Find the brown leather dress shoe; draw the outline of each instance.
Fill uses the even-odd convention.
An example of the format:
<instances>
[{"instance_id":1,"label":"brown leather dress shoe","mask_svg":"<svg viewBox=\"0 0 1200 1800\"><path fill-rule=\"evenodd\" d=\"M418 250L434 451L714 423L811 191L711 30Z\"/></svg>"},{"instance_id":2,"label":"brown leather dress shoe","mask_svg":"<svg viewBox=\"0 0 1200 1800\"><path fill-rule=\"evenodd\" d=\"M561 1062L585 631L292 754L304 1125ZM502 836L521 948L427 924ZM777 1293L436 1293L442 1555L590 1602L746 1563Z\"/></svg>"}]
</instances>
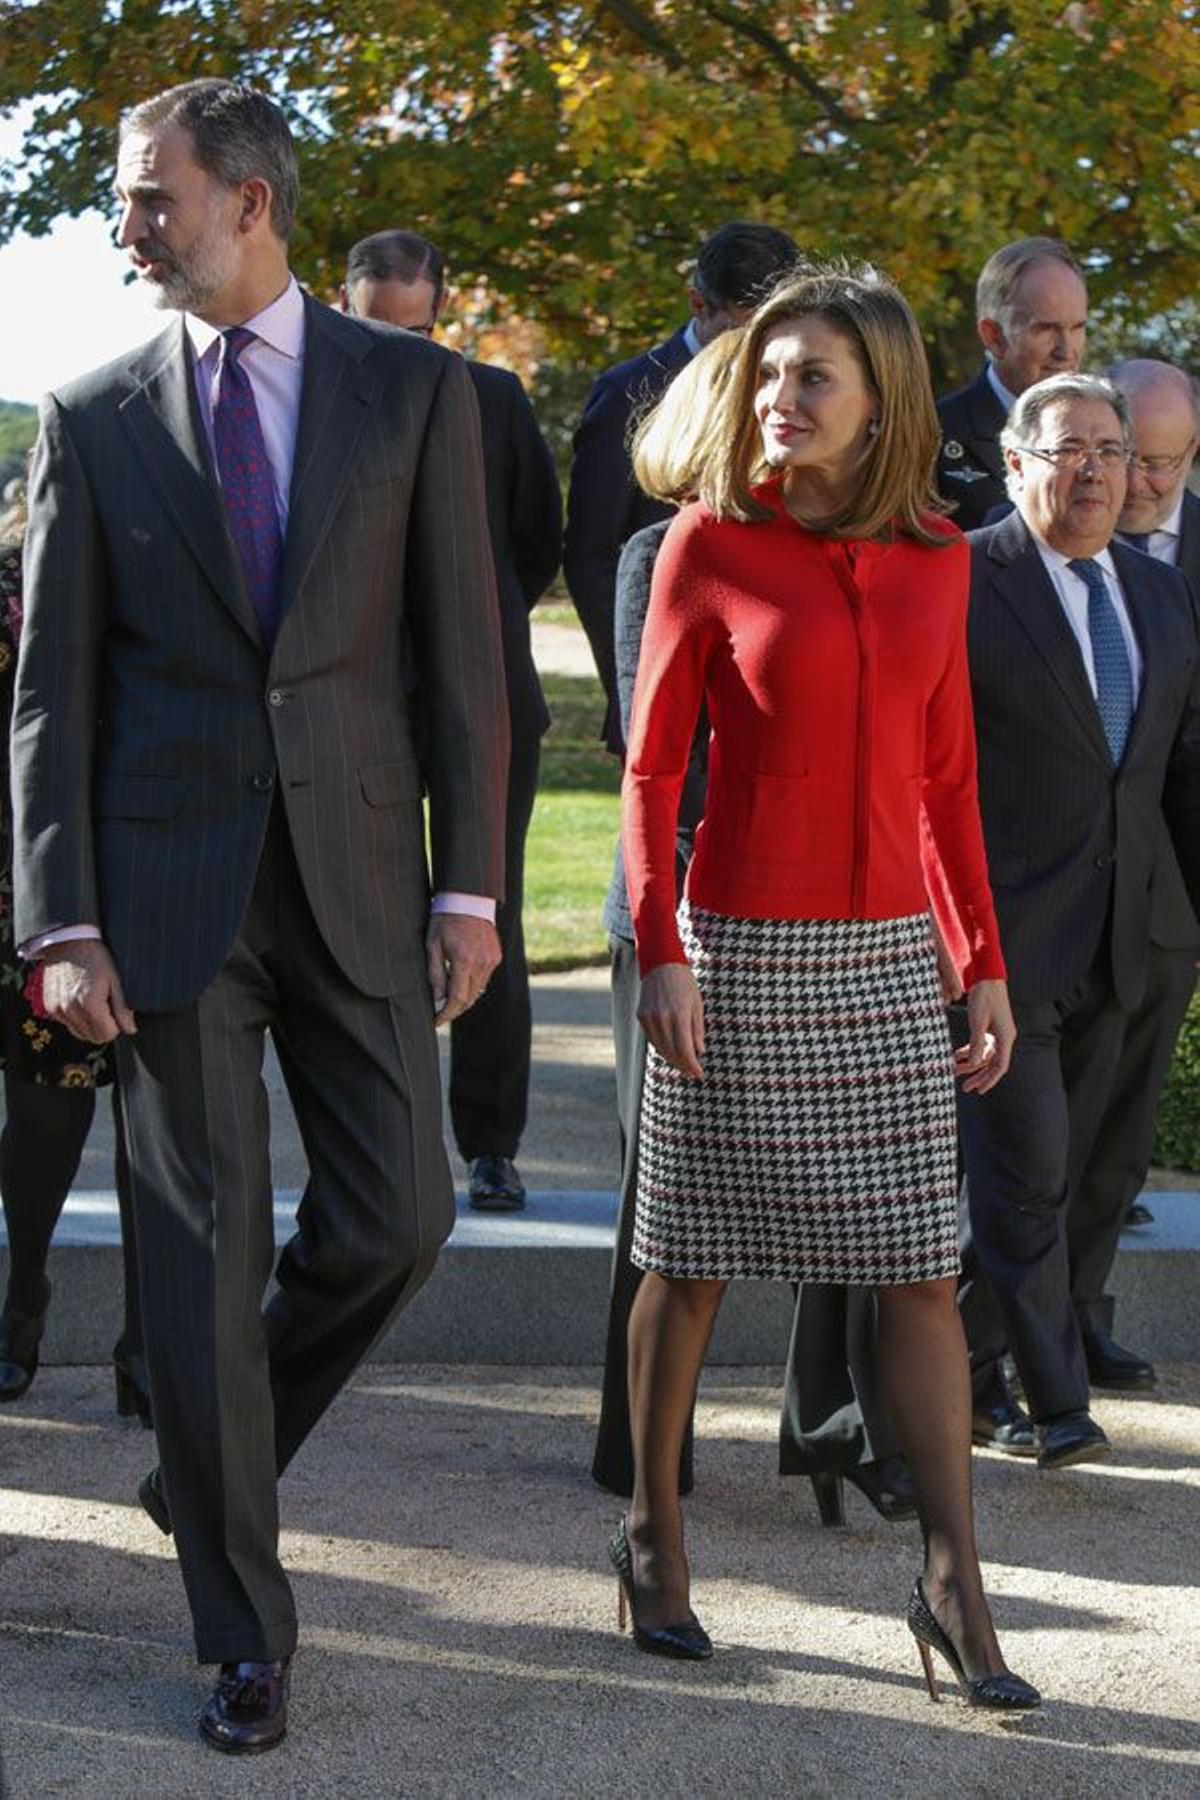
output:
<instances>
[{"instance_id":1,"label":"brown leather dress shoe","mask_svg":"<svg viewBox=\"0 0 1200 1800\"><path fill-rule=\"evenodd\" d=\"M225 1753L244 1754L266 1751L281 1743L286 1733L291 1657L271 1662L248 1661L222 1664L217 1685L199 1720L199 1732L206 1742Z\"/></svg>"}]
</instances>

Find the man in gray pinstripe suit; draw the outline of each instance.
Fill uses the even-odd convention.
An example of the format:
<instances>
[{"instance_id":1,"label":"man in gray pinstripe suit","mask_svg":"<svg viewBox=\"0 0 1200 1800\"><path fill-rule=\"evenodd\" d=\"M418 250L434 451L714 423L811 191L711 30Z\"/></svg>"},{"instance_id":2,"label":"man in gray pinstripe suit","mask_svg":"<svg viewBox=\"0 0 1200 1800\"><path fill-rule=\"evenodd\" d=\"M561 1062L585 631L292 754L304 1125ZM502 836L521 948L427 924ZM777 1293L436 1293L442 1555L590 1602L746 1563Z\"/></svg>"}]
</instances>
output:
<instances>
[{"instance_id":1,"label":"man in gray pinstripe suit","mask_svg":"<svg viewBox=\"0 0 1200 1800\"><path fill-rule=\"evenodd\" d=\"M192 82L135 108L122 122L117 178L121 244L178 319L148 346L46 398L32 486L25 631L13 725L18 941L44 959L47 1008L84 1039L116 1042L128 1124L151 1385L161 1464L139 1490L148 1513L177 1543L201 1660L223 1665L200 1730L217 1749L261 1750L283 1737L296 1611L278 1555L277 1477L372 1342L428 1274L453 1221L453 1195L442 1144L434 1030L477 998L498 958L493 905L501 894L508 729L475 400L462 361L419 338L346 318L302 295L288 269L286 243L297 196L296 156L283 114L266 97L227 81ZM262 1040L272 1031L312 1171L268 1308L261 1307L274 1256ZM431 912L420 804L428 787L434 894Z\"/></svg>"}]
</instances>

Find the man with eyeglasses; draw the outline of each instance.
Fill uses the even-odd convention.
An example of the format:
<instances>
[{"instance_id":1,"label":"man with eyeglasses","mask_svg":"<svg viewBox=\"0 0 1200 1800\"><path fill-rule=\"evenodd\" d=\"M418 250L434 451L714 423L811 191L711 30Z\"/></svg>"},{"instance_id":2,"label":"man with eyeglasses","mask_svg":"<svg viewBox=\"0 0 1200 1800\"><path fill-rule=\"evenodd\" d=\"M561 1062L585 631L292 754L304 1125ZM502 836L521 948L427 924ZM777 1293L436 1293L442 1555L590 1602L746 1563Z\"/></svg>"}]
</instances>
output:
<instances>
[{"instance_id":1,"label":"man with eyeglasses","mask_svg":"<svg viewBox=\"0 0 1200 1800\"><path fill-rule=\"evenodd\" d=\"M1157 1105L1195 982L1195 960L1200 928L1189 912L1152 940L1144 1000L1130 1019L1108 1109L1087 1174L1073 1198L1071 1211L1085 1221L1093 1209L1094 1189L1114 1183L1126 1196L1125 1225L1153 1224L1153 1212L1139 1197L1153 1151ZM1125 504L1117 520L1120 540L1184 572L1195 600L1200 601L1200 499L1186 486L1200 439L1200 391L1190 374L1166 362L1135 358L1115 365L1108 374L1129 405L1134 437ZM1081 1257L1074 1268L1073 1284L1077 1309L1082 1317L1097 1316L1111 1332L1113 1300L1103 1293L1109 1269L1091 1268ZM1151 1367L1136 1362L1130 1369L1114 1364L1104 1371L1109 1386L1148 1386L1154 1380Z\"/></svg>"},{"instance_id":2,"label":"man with eyeglasses","mask_svg":"<svg viewBox=\"0 0 1200 1800\"><path fill-rule=\"evenodd\" d=\"M479 407L489 532L495 566L511 738L505 833L506 894L495 915L503 958L480 1000L451 1025L449 1107L456 1144L468 1170L468 1200L475 1210L504 1213L522 1210L527 1196L515 1160L526 1123L531 1061L531 1003L522 924L525 845L536 794L541 738L551 722L532 656L529 614L557 573L562 551L562 503L555 464L519 378L507 370L468 359L467 368ZM361 240L350 250L341 298L342 311L431 337L447 300L442 252L425 238L404 230L384 230Z\"/></svg>"},{"instance_id":3,"label":"man with eyeglasses","mask_svg":"<svg viewBox=\"0 0 1200 1800\"><path fill-rule=\"evenodd\" d=\"M1154 1371L1113 1342L1103 1309L1076 1307L1076 1282L1089 1296L1108 1273L1123 1220L1125 1194L1110 1181L1089 1186L1089 1170L1113 1149L1102 1136L1131 1019L1143 1001L1154 942L1174 941L1200 897L1200 644L1192 599L1184 576L1113 538L1126 501L1132 435L1125 396L1104 379L1072 373L1033 384L1019 396L1002 437L1014 512L973 535L969 645L978 747L981 812L1018 1033L1008 1077L986 1096L960 1096L960 1136L965 1167L963 1316L977 1369L1011 1347L1033 1419L1038 1467L1053 1469L1108 1453L1108 1439L1089 1411L1089 1380Z\"/></svg>"},{"instance_id":4,"label":"man with eyeglasses","mask_svg":"<svg viewBox=\"0 0 1200 1800\"><path fill-rule=\"evenodd\" d=\"M999 437L1017 397L1037 381L1078 370L1085 346L1088 299L1082 268L1065 243L1052 237L1031 237L1008 244L992 254L979 276L976 289L976 329L986 354L985 366L967 386L938 400L937 407L943 435L936 480L943 496L954 503L954 520L965 531L986 524L989 512L1007 498L1006 471Z\"/></svg>"}]
</instances>

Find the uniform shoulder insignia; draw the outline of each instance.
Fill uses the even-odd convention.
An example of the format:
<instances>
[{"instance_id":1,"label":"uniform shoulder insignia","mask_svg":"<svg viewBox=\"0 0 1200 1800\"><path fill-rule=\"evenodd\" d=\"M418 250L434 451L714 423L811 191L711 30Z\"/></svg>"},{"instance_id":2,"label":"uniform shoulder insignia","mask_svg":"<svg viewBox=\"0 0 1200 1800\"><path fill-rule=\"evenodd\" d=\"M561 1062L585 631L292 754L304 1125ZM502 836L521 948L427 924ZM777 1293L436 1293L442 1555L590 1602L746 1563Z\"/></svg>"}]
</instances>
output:
<instances>
[{"instance_id":1,"label":"uniform shoulder insignia","mask_svg":"<svg viewBox=\"0 0 1200 1800\"><path fill-rule=\"evenodd\" d=\"M961 443L953 438L943 442L943 453L947 459L956 461L962 459L964 455L964 449Z\"/></svg>"}]
</instances>

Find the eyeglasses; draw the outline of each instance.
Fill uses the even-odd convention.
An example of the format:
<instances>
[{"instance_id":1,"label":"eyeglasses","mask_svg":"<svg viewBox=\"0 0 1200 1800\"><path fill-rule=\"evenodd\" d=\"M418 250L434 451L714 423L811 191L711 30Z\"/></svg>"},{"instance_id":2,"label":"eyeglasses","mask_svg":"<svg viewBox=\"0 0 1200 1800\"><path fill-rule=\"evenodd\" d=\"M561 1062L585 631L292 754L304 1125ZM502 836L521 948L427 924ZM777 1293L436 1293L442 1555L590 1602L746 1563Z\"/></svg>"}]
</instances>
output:
<instances>
[{"instance_id":1,"label":"eyeglasses","mask_svg":"<svg viewBox=\"0 0 1200 1800\"><path fill-rule=\"evenodd\" d=\"M1133 455L1129 458L1130 467L1151 479L1171 477L1181 469L1185 461L1192 455L1194 446L1190 444L1185 450L1173 456L1156 456L1144 457Z\"/></svg>"},{"instance_id":2,"label":"eyeglasses","mask_svg":"<svg viewBox=\"0 0 1200 1800\"><path fill-rule=\"evenodd\" d=\"M1032 446L1017 446L1020 451L1046 461L1059 469L1077 471L1093 461L1106 470L1113 470L1130 462L1130 453L1122 446L1114 444L1104 444L1095 448L1067 445L1044 449Z\"/></svg>"}]
</instances>

